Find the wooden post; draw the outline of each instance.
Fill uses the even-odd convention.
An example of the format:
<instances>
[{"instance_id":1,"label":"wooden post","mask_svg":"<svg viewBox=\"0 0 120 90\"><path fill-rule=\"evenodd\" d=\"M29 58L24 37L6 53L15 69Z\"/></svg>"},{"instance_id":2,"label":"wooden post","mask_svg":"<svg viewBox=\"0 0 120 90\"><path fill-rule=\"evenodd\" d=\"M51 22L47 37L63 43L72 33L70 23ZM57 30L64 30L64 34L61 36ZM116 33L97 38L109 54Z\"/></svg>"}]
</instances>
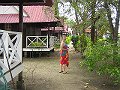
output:
<instances>
[{"instance_id":1,"label":"wooden post","mask_svg":"<svg viewBox=\"0 0 120 90\"><path fill-rule=\"evenodd\" d=\"M60 31L60 43L62 39L62 33L64 32Z\"/></svg>"},{"instance_id":2,"label":"wooden post","mask_svg":"<svg viewBox=\"0 0 120 90\"><path fill-rule=\"evenodd\" d=\"M50 46L50 25L48 23L48 49Z\"/></svg>"},{"instance_id":3,"label":"wooden post","mask_svg":"<svg viewBox=\"0 0 120 90\"><path fill-rule=\"evenodd\" d=\"M40 29L40 37L41 35L41 27Z\"/></svg>"},{"instance_id":4,"label":"wooden post","mask_svg":"<svg viewBox=\"0 0 120 90\"><path fill-rule=\"evenodd\" d=\"M23 1L24 0L20 0L19 3L19 31L21 31L23 36ZM21 72L20 74L19 72L17 84L17 89L20 90L24 90L23 78L22 74L23 76L23 72ZM23 44L22 47L23 49ZM23 39L23 37L21 38ZM23 41L24 40L22 40L22 41ZM23 60L23 59L22 58L22 60Z\"/></svg>"},{"instance_id":5,"label":"wooden post","mask_svg":"<svg viewBox=\"0 0 120 90\"><path fill-rule=\"evenodd\" d=\"M55 27L54 25L53 35L55 36Z\"/></svg>"}]
</instances>

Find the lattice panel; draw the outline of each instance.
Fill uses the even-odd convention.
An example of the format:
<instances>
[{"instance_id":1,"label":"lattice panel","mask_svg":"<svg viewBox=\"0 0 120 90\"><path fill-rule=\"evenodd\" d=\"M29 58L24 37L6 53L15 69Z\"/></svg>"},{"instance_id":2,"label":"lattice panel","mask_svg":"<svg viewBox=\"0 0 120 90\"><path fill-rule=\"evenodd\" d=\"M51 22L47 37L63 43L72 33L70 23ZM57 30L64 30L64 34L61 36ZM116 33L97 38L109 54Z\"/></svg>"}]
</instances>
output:
<instances>
[{"instance_id":1,"label":"lattice panel","mask_svg":"<svg viewBox=\"0 0 120 90\"><path fill-rule=\"evenodd\" d=\"M26 39L27 43L26 41L26 45L27 49L29 47L47 47L48 45L48 37L46 36L27 36Z\"/></svg>"},{"instance_id":2,"label":"lattice panel","mask_svg":"<svg viewBox=\"0 0 120 90\"><path fill-rule=\"evenodd\" d=\"M21 62L22 62L22 34L18 32L19 33L15 32L3 31L0 31L0 65L3 69L4 70L9 70L8 66L8 62L11 68L15 66Z\"/></svg>"}]
</instances>

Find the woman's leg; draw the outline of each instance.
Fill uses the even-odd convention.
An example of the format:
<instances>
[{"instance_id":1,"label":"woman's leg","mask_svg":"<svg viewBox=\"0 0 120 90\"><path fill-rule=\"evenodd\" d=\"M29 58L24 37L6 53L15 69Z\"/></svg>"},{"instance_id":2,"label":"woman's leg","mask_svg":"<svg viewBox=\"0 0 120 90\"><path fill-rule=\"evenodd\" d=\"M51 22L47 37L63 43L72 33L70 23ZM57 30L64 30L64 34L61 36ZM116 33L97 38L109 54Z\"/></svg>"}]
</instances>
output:
<instances>
[{"instance_id":1,"label":"woman's leg","mask_svg":"<svg viewBox=\"0 0 120 90\"><path fill-rule=\"evenodd\" d=\"M66 70L66 66L67 65L63 64L63 69L64 73Z\"/></svg>"},{"instance_id":2,"label":"woman's leg","mask_svg":"<svg viewBox=\"0 0 120 90\"><path fill-rule=\"evenodd\" d=\"M67 67L65 63L63 66L63 74L66 74L67 72Z\"/></svg>"},{"instance_id":3,"label":"woman's leg","mask_svg":"<svg viewBox=\"0 0 120 90\"><path fill-rule=\"evenodd\" d=\"M64 65L60 64L60 69L59 73L62 73L63 71L63 66Z\"/></svg>"}]
</instances>

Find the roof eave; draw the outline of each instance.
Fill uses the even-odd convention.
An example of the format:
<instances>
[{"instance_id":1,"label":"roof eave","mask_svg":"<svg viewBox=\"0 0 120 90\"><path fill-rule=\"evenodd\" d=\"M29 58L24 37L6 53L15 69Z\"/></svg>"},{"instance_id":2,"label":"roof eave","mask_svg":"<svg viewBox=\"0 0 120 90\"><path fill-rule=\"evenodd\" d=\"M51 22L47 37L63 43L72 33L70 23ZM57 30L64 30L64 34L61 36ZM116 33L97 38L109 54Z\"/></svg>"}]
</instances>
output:
<instances>
[{"instance_id":1,"label":"roof eave","mask_svg":"<svg viewBox=\"0 0 120 90\"><path fill-rule=\"evenodd\" d=\"M48 0L36 1L32 0L34 1L30 0L32 1L27 0L23 0L23 4L24 6L33 5L39 5L52 6L53 4L53 0ZM4 1L0 1L0 5L2 5L7 6L5 5L9 6L14 5L19 5L19 2L16 0L16 3L15 1L13 2L10 0L6 0ZM27 2L26 3L26 1L27 1Z\"/></svg>"}]
</instances>

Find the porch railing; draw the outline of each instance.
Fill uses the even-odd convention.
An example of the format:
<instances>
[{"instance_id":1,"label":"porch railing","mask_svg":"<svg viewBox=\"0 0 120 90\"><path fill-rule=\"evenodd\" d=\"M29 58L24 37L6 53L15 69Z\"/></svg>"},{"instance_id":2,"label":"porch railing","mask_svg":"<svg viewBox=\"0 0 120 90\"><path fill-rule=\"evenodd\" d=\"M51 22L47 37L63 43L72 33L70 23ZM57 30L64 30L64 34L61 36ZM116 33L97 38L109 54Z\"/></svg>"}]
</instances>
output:
<instances>
[{"instance_id":1,"label":"porch railing","mask_svg":"<svg viewBox=\"0 0 120 90\"><path fill-rule=\"evenodd\" d=\"M48 36L26 36L26 48L48 48L48 44L49 46L50 44L50 47L54 46L54 36L50 36L50 38L48 41ZM49 44L48 43L49 40Z\"/></svg>"},{"instance_id":2,"label":"porch railing","mask_svg":"<svg viewBox=\"0 0 120 90\"><path fill-rule=\"evenodd\" d=\"M2 68L3 72L10 72L10 71L15 69L16 67L17 69L18 64L19 66L21 62L22 64L22 34L19 32L15 32L0 30L0 67ZM19 73L21 72L22 68L18 70L14 72L15 71L12 71L13 75L14 76L15 76ZM8 74L7 81L11 80L10 76Z\"/></svg>"}]
</instances>

